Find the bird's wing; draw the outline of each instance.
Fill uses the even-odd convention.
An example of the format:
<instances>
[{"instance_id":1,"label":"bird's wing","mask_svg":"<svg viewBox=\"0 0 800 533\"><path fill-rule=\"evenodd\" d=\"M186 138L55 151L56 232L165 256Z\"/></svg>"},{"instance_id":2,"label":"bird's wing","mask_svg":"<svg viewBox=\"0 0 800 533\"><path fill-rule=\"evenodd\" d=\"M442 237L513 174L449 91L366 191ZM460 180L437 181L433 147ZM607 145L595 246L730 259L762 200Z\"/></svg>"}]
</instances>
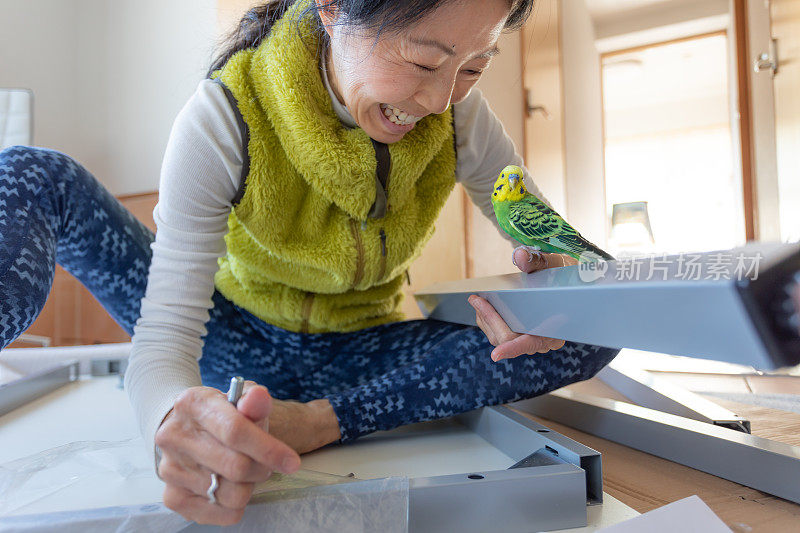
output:
<instances>
[{"instance_id":1,"label":"bird's wing","mask_svg":"<svg viewBox=\"0 0 800 533\"><path fill-rule=\"evenodd\" d=\"M560 230L560 217L542 203L546 210L540 208L539 204L523 200L509 203L508 210L508 219L509 223L516 231L529 238L547 242L551 236L557 235Z\"/></svg>"},{"instance_id":2,"label":"bird's wing","mask_svg":"<svg viewBox=\"0 0 800 533\"><path fill-rule=\"evenodd\" d=\"M560 249L578 255L586 251L596 251L597 249L594 245L585 239L559 215L536 197L531 195L520 201L511 203L508 216L509 222L517 231L530 238L542 241Z\"/></svg>"}]
</instances>

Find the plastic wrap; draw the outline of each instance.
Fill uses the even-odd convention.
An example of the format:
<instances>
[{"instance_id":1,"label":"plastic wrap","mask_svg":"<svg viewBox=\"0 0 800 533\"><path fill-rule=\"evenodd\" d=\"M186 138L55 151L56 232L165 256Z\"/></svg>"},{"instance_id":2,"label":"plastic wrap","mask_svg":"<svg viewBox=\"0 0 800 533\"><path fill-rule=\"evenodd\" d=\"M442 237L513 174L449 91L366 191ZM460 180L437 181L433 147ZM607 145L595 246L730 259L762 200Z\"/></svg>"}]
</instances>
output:
<instances>
[{"instance_id":1,"label":"plastic wrap","mask_svg":"<svg viewBox=\"0 0 800 533\"><path fill-rule=\"evenodd\" d=\"M244 533L259 532L304 533L310 532L385 533L405 533L408 529L409 484L407 478L393 477L342 484L266 492L255 497L245 512L245 516L239 524L225 528L193 525L184 530L188 532L202 532L222 530Z\"/></svg>"},{"instance_id":2,"label":"plastic wrap","mask_svg":"<svg viewBox=\"0 0 800 533\"><path fill-rule=\"evenodd\" d=\"M391 478L363 481L303 469L292 476L276 475L258 486L241 522L226 528L203 526L189 522L159 503L149 503L159 499L161 486L145 456L139 438L117 442L75 442L0 465L0 533L20 532L51 532L57 527L60 533L128 532L153 531L168 533L182 531L291 532L371 532L394 533L407 531L409 490L407 478ZM109 506L114 501L138 505Z\"/></svg>"},{"instance_id":3,"label":"plastic wrap","mask_svg":"<svg viewBox=\"0 0 800 533\"><path fill-rule=\"evenodd\" d=\"M132 493L148 503L154 501L152 495L157 495L163 490L144 451L140 438L120 441L78 441L53 448L0 465L0 517L28 512L37 512L43 509L68 510L90 502L94 506L110 505L124 501L120 499ZM134 499L125 503L141 503ZM104 490L94 490L99 484Z\"/></svg>"},{"instance_id":4,"label":"plastic wrap","mask_svg":"<svg viewBox=\"0 0 800 533\"><path fill-rule=\"evenodd\" d=\"M105 508L0 518L0 533L50 533L57 528L60 533L128 533L149 531L162 533L228 531L242 533L258 532L303 533L311 532L328 533L365 533L379 531L383 533L405 533L408 529L408 478L383 478L343 484L268 492L255 497L248 506L241 521L236 525L225 527L201 525L187 521L161 504Z\"/></svg>"}]
</instances>

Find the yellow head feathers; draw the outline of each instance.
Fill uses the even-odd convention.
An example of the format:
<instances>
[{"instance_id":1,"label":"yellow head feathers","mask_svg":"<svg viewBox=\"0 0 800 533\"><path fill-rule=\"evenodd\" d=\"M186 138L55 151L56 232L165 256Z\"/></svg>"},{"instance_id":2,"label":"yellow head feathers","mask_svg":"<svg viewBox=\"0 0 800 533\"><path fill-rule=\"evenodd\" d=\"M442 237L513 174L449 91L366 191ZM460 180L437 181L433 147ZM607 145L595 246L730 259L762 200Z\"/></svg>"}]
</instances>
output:
<instances>
[{"instance_id":1,"label":"yellow head feathers","mask_svg":"<svg viewBox=\"0 0 800 533\"><path fill-rule=\"evenodd\" d=\"M503 169L495 183L492 198L492 202L513 201L518 201L522 199L527 192L523 182L523 172L520 167L513 165L509 165Z\"/></svg>"}]
</instances>

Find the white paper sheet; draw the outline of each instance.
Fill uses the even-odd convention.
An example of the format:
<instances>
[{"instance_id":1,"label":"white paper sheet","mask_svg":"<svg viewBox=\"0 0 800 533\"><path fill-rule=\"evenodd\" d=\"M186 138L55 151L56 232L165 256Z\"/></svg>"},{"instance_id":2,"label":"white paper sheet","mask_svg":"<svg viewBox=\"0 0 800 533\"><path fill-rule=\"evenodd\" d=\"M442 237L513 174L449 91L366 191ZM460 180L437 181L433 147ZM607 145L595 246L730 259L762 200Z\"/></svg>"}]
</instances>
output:
<instances>
[{"instance_id":1,"label":"white paper sheet","mask_svg":"<svg viewBox=\"0 0 800 533\"><path fill-rule=\"evenodd\" d=\"M651 511L630 520L598 530L597 533L639 533L643 532L654 533L731 533L731 531L725 524L696 494Z\"/></svg>"}]
</instances>

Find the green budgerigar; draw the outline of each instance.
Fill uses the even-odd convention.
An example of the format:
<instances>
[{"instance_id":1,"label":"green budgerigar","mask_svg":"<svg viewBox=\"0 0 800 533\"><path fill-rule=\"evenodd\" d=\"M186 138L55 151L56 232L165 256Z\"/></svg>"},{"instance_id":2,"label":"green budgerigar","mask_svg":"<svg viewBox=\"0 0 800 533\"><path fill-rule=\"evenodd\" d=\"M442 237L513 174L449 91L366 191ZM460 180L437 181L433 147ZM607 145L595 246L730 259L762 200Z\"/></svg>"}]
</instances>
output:
<instances>
[{"instance_id":1,"label":"green budgerigar","mask_svg":"<svg viewBox=\"0 0 800 533\"><path fill-rule=\"evenodd\" d=\"M512 164L503 169L495 183L491 199L496 217L501 228L515 240L527 246L543 252L567 254L580 261L613 260L614 258L584 238L558 214L537 197L526 190L523 180L523 170L519 167Z\"/></svg>"}]
</instances>

